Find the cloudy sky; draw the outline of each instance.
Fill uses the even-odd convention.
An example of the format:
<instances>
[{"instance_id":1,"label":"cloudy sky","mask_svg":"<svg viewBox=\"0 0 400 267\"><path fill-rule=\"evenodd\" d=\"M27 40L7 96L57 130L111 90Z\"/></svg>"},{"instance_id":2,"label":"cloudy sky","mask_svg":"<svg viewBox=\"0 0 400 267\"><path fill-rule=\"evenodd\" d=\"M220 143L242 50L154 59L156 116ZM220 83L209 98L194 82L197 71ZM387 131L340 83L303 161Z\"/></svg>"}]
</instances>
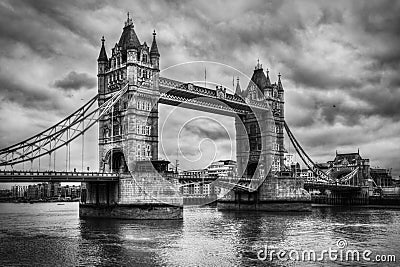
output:
<instances>
[{"instance_id":1,"label":"cloudy sky","mask_svg":"<svg viewBox=\"0 0 400 267\"><path fill-rule=\"evenodd\" d=\"M246 87L245 75L250 76L258 59L269 71L273 83L280 71L285 92L287 122L300 142L315 161L322 162L333 159L336 149L340 152L355 152L359 148L362 156L371 160L371 165L392 168L395 175L400 175L400 1L198 1L33 1L0 0L0 147L5 147L42 130L63 118L96 94L96 70L101 36L105 35L107 51L118 41L128 11L132 15L139 41L151 44L152 30L156 29L162 69L178 64L196 61L210 61L228 65L222 68L211 63L207 67L207 80L232 88L232 76L240 76L242 88ZM175 139L181 129L181 150L180 159L184 168L202 167L214 158L234 158L234 123L232 119L204 113L162 106L160 126L165 122L161 138L165 153L160 155L173 161L176 157L176 145L167 141ZM204 79L201 62L171 68L163 72L163 76L191 81ZM96 130L92 130L92 137L85 140L87 165L96 168ZM80 166L78 156L74 165ZM60 158L59 167L65 166ZM192 75L185 75L190 69Z\"/></svg>"}]
</instances>

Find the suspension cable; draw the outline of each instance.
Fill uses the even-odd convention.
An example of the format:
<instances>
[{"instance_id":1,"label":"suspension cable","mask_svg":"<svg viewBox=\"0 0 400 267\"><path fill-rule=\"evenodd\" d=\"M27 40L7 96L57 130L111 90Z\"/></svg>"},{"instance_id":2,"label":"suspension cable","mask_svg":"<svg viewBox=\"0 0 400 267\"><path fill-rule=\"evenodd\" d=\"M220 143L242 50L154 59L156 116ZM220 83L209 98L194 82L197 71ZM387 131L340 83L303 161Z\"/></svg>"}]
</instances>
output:
<instances>
[{"instance_id":1,"label":"suspension cable","mask_svg":"<svg viewBox=\"0 0 400 267\"><path fill-rule=\"evenodd\" d=\"M64 170L68 171L68 144L67 143L65 147L66 147L65 163L65 165L66 169Z\"/></svg>"},{"instance_id":2,"label":"suspension cable","mask_svg":"<svg viewBox=\"0 0 400 267\"><path fill-rule=\"evenodd\" d=\"M100 106L91 112L88 111L98 97L98 95L94 98L68 117L55 125L44 131L15 145L0 150L0 166L7 166L29 160L41 157L60 148L65 144L71 142L81 135L91 127L115 105L122 96L130 89L127 83L120 91L116 92ZM78 130L78 128L86 120L90 121L86 125L83 130ZM69 168L71 163L70 156L71 149L69 145ZM67 139L65 137L66 133L68 134ZM12 152L17 152L17 156ZM54 146L50 144L54 142ZM28 154L26 152L30 150Z\"/></svg>"},{"instance_id":3,"label":"suspension cable","mask_svg":"<svg viewBox=\"0 0 400 267\"><path fill-rule=\"evenodd\" d=\"M286 123L287 122L284 122L284 126L289 138L300 157L305 164L316 176L316 177L321 179L327 182L331 181L330 177L324 172L318 168L317 168L315 163L312 160L307 154L296 139Z\"/></svg>"},{"instance_id":4,"label":"suspension cable","mask_svg":"<svg viewBox=\"0 0 400 267\"><path fill-rule=\"evenodd\" d=\"M68 171L71 171L71 146L70 147L71 143L69 142L68 143ZM67 132L68 137L67 140L69 141L70 137L70 129L68 129Z\"/></svg>"}]
</instances>

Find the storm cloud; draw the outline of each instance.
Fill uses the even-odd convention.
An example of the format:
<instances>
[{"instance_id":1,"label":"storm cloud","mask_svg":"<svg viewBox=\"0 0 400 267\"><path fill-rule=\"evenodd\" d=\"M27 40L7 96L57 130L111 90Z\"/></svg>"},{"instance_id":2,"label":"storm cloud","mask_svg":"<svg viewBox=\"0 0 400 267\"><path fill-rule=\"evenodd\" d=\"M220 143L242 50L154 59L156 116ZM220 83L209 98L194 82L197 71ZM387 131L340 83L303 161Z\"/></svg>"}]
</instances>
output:
<instances>
[{"instance_id":1,"label":"storm cloud","mask_svg":"<svg viewBox=\"0 0 400 267\"><path fill-rule=\"evenodd\" d=\"M90 89L96 86L96 80L94 77L90 77L88 74L84 73L78 73L74 71L72 71L69 73L63 78L54 82L54 87L55 87L68 91L74 90L78 90L83 88Z\"/></svg>"}]
</instances>

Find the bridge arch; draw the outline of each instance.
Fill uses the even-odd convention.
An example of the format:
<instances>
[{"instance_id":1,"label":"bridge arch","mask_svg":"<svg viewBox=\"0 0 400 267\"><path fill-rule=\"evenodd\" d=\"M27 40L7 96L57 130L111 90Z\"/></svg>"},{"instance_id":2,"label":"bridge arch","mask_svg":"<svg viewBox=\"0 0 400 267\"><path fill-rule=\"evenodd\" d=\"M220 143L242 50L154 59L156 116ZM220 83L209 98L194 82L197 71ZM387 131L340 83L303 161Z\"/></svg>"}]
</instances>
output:
<instances>
[{"instance_id":1,"label":"bridge arch","mask_svg":"<svg viewBox=\"0 0 400 267\"><path fill-rule=\"evenodd\" d=\"M119 148L113 148L108 151L105 155L103 159L103 171L107 172L120 173L129 173L128 169L124 154L122 148L117 147Z\"/></svg>"}]
</instances>

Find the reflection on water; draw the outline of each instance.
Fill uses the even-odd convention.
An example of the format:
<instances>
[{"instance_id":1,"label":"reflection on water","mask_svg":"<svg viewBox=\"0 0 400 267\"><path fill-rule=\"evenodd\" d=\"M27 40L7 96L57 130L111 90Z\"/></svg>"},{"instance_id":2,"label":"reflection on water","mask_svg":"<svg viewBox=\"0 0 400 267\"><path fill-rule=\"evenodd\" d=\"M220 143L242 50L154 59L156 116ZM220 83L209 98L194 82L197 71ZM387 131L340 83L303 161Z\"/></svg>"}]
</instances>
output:
<instances>
[{"instance_id":1,"label":"reflection on water","mask_svg":"<svg viewBox=\"0 0 400 267\"><path fill-rule=\"evenodd\" d=\"M357 264L338 262L310 263L276 261L272 262L262 262L257 259L257 252L266 245L277 248L302 250L311 249L318 251L331 247L336 248L336 241L340 238L347 240L350 249L369 249L376 253L397 254L400 243L400 210L349 209L329 208L314 209L312 213L250 213L220 212L213 208L185 208L183 221L141 221L94 219L81 220L78 216L78 203L67 203L61 206L54 203L20 204L0 203L0 266L7 266L55 266L75 266L79 265L100 266L344 266L357 266ZM395 262L386 266L397 266Z\"/></svg>"}]
</instances>

